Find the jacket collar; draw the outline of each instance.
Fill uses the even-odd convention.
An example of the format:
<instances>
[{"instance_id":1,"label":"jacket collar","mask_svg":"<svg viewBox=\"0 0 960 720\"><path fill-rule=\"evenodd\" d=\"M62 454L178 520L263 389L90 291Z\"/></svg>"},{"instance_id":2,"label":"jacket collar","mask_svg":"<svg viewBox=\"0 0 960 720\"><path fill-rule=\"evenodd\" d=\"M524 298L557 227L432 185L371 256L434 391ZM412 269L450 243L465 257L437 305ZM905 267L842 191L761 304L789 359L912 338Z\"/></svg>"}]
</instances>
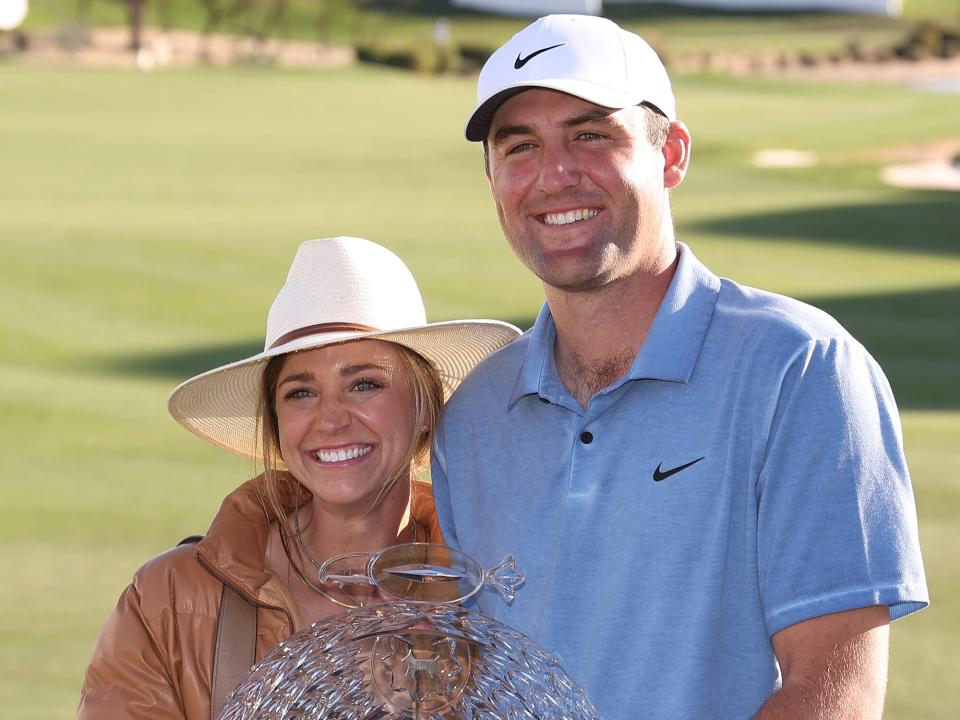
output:
<instances>
[{"instance_id":1,"label":"jacket collar","mask_svg":"<svg viewBox=\"0 0 960 720\"><path fill-rule=\"evenodd\" d=\"M197 546L197 560L221 580L252 600L264 603L263 590L275 577L266 564L266 551L272 516L269 510L264 476L261 475L243 484L225 498L206 535ZM282 507L287 513L310 499L310 494L300 484L287 474L281 474L278 490Z\"/></svg>"}]
</instances>

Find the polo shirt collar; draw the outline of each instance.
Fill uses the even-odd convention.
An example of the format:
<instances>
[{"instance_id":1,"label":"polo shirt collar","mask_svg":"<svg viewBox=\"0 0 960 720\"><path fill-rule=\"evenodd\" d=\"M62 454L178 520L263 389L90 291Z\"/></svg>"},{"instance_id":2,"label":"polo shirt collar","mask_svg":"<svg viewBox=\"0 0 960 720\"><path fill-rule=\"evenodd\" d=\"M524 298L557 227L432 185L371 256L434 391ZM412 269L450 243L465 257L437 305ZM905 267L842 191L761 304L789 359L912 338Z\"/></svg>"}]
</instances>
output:
<instances>
[{"instance_id":1,"label":"polo shirt collar","mask_svg":"<svg viewBox=\"0 0 960 720\"><path fill-rule=\"evenodd\" d=\"M710 323L720 289L720 280L699 261L685 244L677 242L679 257L677 269L642 347L626 375L601 393L611 392L626 382L647 379L684 383L690 380ZM508 407L512 407L522 396L534 394L553 403L568 405L570 397L557 372L553 350L556 336L556 329L548 305L544 304L529 335L524 357Z\"/></svg>"}]
</instances>

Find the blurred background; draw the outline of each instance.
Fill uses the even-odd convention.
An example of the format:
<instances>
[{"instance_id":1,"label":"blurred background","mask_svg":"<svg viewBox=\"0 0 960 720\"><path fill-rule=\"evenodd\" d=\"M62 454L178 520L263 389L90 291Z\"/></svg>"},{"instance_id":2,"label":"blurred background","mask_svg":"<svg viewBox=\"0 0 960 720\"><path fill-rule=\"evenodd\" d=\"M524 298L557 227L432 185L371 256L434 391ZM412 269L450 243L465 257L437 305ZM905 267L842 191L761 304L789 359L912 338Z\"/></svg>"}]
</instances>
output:
<instances>
[{"instance_id":1,"label":"blurred background","mask_svg":"<svg viewBox=\"0 0 960 720\"><path fill-rule=\"evenodd\" d=\"M491 316L530 327L543 294L502 240L483 176L480 149L462 140L462 125L475 100L475 72L497 45L550 7L604 14L650 39L671 69L680 111L694 138L692 171L673 197L679 234L716 273L800 298L830 311L859 338L884 366L900 404L933 606L894 625L887 718L960 718L955 652L960 639L960 361L960 6L956 0L723 0L669 4L559 0L554 2L414 0L0 0L0 470L0 543L8 574L0 602L0 706L5 719L71 717L83 671L101 624L137 566L190 534L204 533L223 496L253 472L249 464L196 440L167 416L169 390L192 374L261 350L267 310L301 240L348 233L381 242L405 258L421 284L431 320Z\"/></svg>"}]
</instances>

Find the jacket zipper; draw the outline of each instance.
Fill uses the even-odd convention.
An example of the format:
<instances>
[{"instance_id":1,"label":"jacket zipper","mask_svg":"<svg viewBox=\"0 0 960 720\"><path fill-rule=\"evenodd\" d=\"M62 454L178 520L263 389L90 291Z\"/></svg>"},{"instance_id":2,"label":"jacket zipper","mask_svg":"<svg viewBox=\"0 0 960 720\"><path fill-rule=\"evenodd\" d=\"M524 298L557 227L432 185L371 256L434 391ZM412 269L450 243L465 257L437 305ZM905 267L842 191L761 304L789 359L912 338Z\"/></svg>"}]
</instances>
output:
<instances>
[{"instance_id":1,"label":"jacket zipper","mask_svg":"<svg viewBox=\"0 0 960 720\"><path fill-rule=\"evenodd\" d=\"M216 579L223 584L229 587L247 602L259 608L281 611L286 617L290 634L294 633L293 621L289 612L281 606L272 605L262 602L251 596L213 567L204 559L200 553L196 553L195 556L199 564Z\"/></svg>"}]
</instances>

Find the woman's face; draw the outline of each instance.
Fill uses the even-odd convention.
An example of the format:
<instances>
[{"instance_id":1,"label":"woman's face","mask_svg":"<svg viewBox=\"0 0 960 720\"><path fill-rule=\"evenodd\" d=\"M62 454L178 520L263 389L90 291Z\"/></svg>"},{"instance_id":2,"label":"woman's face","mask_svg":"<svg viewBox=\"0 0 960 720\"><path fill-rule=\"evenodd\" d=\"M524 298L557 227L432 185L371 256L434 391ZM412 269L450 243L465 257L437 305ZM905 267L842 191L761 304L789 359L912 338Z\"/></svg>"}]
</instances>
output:
<instances>
[{"instance_id":1,"label":"woman's face","mask_svg":"<svg viewBox=\"0 0 960 720\"><path fill-rule=\"evenodd\" d=\"M362 340L288 355L281 369L274 397L279 429L280 452L292 475L312 492L317 500L344 511L368 511L382 488L402 471L416 432L416 412L413 387L397 347L386 341Z\"/></svg>"}]
</instances>

